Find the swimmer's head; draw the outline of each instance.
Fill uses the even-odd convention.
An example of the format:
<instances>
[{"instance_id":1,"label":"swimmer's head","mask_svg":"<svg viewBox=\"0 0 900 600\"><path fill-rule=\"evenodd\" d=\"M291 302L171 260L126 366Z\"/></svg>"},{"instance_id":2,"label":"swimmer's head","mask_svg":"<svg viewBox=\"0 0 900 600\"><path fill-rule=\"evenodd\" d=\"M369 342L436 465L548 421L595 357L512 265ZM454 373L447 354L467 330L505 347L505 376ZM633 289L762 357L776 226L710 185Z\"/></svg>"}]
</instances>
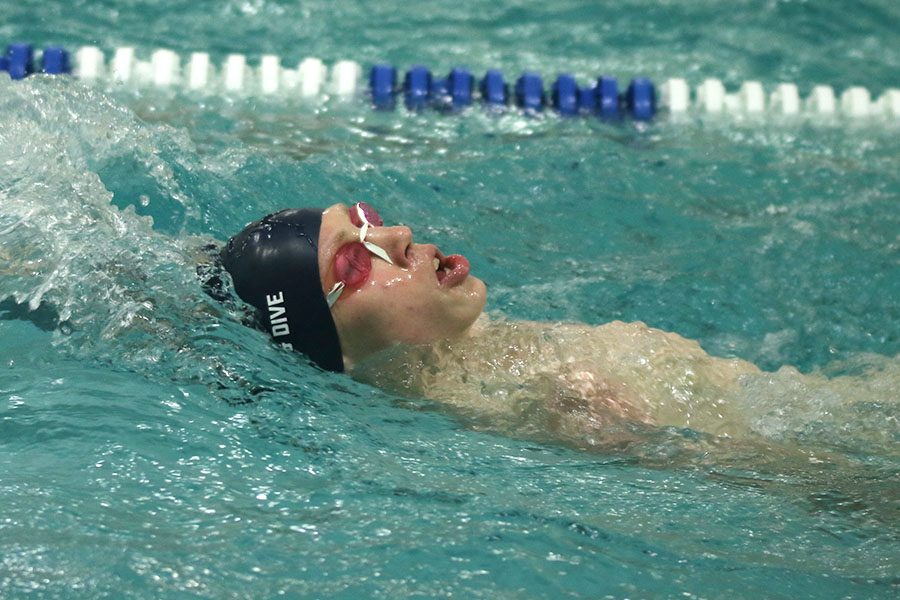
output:
<instances>
[{"instance_id":1,"label":"swimmer's head","mask_svg":"<svg viewBox=\"0 0 900 600\"><path fill-rule=\"evenodd\" d=\"M318 243L322 217L322 209L288 209L267 216L250 224L241 232L230 239L222 251L222 263L233 279L235 290L244 301L258 309L261 321L274 340L286 348L300 351L326 370L343 371L343 360L338 335L328 305L322 292L318 261Z\"/></svg>"},{"instance_id":2,"label":"swimmer's head","mask_svg":"<svg viewBox=\"0 0 900 600\"><path fill-rule=\"evenodd\" d=\"M324 211L317 209L295 209L278 212L252 224L231 240L223 251L223 263L232 276L239 296L262 312L263 320L276 341L289 343L325 369L336 370L351 366L369 355L397 343L420 344L463 335L482 312L486 294L484 283L469 274L469 263L462 255L443 255L434 245L413 243L411 230L404 226L385 226L377 212L364 202L350 206L336 204ZM279 298L283 299L284 313L280 310Z\"/></svg>"}]
</instances>

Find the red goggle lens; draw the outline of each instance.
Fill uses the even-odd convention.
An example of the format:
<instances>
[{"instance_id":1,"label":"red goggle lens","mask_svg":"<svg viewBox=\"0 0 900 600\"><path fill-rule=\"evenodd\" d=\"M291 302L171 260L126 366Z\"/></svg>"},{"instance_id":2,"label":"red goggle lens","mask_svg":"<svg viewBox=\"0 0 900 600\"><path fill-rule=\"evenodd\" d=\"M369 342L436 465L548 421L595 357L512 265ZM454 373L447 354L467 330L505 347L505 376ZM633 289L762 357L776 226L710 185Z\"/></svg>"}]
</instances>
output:
<instances>
[{"instance_id":1,"label":"red goggle lens","mask_svg":"<svg viewBox=\"0 0 900 600\"><path fill-rule=\"evenodd\" d=\"M364 223L359 216L357 208L361 209L366 219L371 225L378 226L383 226L383 220L374 208L365 202L359 202L350 207L349 214L351 222L357 227L362 227Z\"/></svg>"},{"instance_id":2,"label":"red goggle lens","mask_svg":"<svg viewBox=\"0 0 900 600\"><path fill-rule=\"evenodd\" d=\"M371 271L372 265L371 254L361 242L351 242L339 248L335 255L334 264L334 273L336 280L343 282L347 288L358 288L366 281Z\"/></svg>"}]
</instances>

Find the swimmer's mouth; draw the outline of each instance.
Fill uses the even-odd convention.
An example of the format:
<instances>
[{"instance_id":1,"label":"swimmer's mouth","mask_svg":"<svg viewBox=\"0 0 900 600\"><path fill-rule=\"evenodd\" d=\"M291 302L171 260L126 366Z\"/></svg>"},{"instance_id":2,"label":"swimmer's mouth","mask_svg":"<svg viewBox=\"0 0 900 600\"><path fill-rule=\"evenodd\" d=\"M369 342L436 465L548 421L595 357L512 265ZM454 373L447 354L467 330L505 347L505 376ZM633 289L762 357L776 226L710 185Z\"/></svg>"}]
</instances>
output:
<instances>
[{"instance_id":1,"label":"swimmer's mouth","mask_svg":"<svg viewBox=\"0 0 900 600\"><path fill-rule=\"evenodd\" d=\"M433 260L433 264L438 283L443 287L451 288L457 285L463 281L468 275L470 271L470 263L464 256L457 254L444 257L438 250Z\"/></svg>"}]
</instances>

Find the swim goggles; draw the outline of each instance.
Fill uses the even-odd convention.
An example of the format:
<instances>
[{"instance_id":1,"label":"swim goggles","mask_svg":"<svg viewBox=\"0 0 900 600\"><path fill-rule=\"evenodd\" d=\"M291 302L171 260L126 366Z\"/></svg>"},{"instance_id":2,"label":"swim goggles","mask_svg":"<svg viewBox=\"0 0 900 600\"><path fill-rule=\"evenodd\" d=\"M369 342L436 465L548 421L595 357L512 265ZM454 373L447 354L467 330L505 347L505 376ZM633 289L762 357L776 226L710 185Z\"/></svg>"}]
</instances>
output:
<instances>
[{"instance_id":1,"label":"swim goggles","mask_svg":"<svg viewBox=\"0 0 900 600\"><path fill-rule=\"evenodd\" d=\"M345 289L357 289L367 280L372 268L372 254L390 264L394 264L387 252L382 248L375 244L366 240L370 227L383 226L383 220L374 208L365 202L358 202L349 208L349 216L352 224L359 228L359 242L351 242L344 245L335 253L333 272L337 281L325 296L329 308L333 307Z\"/></svg>"}]
</instances>

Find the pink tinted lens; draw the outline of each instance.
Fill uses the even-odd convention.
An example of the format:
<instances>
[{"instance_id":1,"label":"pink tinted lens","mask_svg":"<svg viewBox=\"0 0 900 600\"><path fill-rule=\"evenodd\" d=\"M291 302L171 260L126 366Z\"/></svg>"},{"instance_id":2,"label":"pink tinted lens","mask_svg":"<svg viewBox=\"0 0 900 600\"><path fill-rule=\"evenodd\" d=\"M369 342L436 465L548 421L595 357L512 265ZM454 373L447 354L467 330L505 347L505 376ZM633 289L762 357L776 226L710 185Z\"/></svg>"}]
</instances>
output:
<instances>
[{"instance_id":1,"label":"pink tinted lens","mask_svg":"<svg viewBox=\"0 0 900 600\"><path fill-rule=\"evenodd\" d=\"M371 225L378 226L383 226L383 221L380 216L374 208L365 202L359 202L351 207L349 210L351 222L357 227L362 227L363 223L358 214L357 207L361 209L366 219Z\"/></svg>"},{"instance_id":2,"label":"pink tinted lens","mask_svg":"<svg viewBox=\"0 0 900 600\"><path fill-rule=\"evenodd\" d=\"M371 255L364 245L358 242L344 244L336 253L334 261L334 274L336 279L343 282L348 288L353 289L362 285L368 278L372 265Z\"/></svg>"}]
</instances>

